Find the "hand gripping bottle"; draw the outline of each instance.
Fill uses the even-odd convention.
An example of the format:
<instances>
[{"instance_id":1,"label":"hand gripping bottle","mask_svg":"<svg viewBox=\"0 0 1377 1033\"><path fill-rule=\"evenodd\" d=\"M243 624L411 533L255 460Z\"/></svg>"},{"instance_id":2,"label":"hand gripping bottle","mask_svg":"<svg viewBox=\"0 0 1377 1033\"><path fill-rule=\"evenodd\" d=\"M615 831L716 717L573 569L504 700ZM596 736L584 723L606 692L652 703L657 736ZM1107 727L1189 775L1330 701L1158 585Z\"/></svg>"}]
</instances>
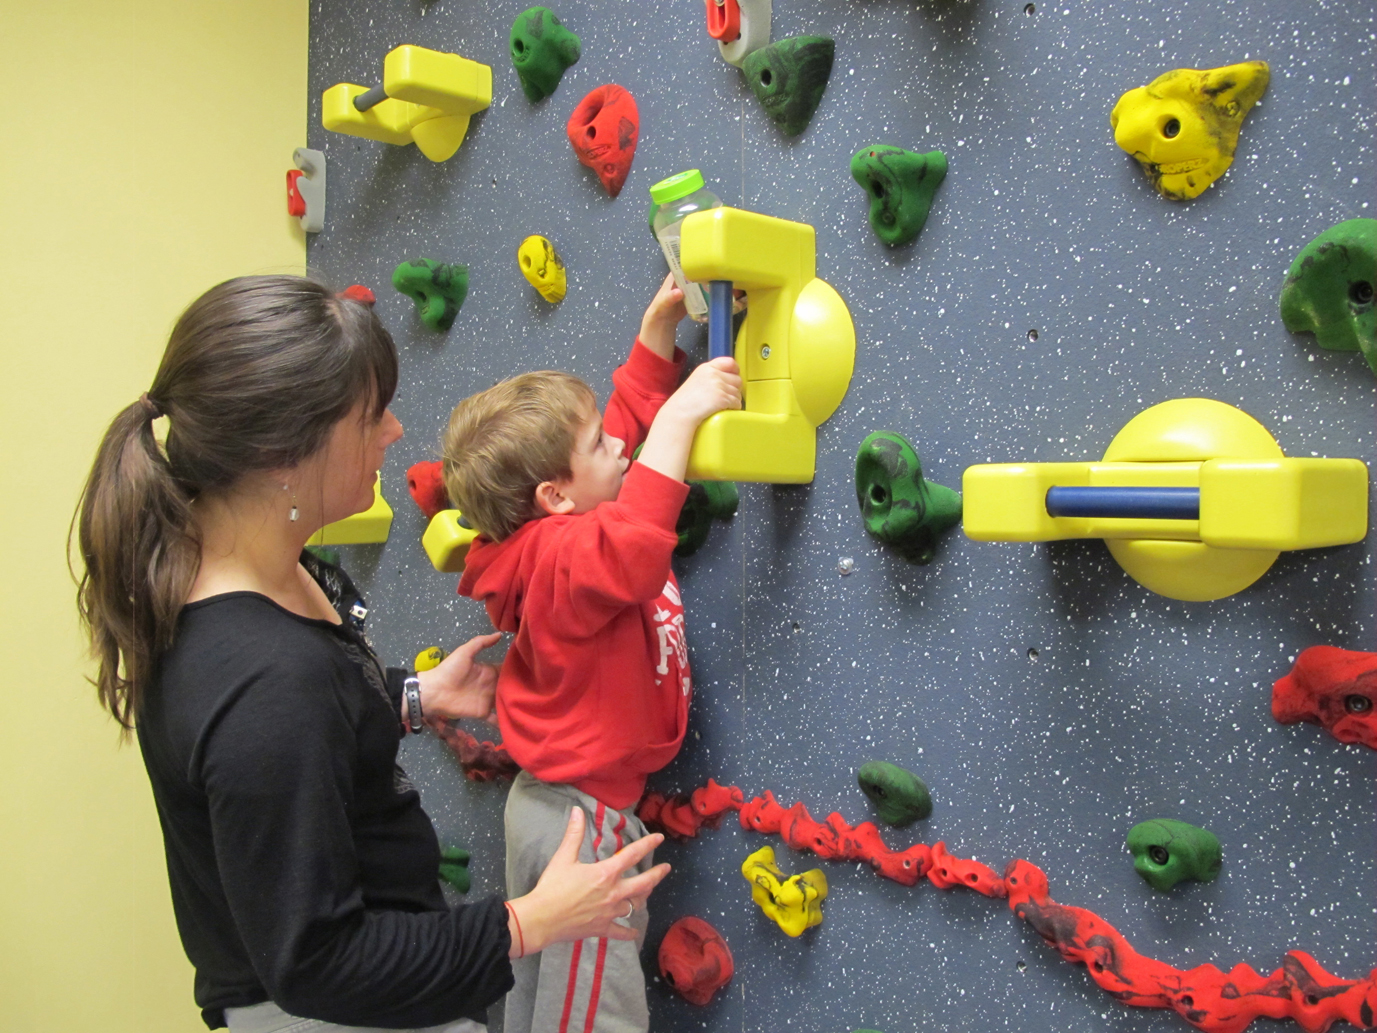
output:
<instances>
[{"instance_id":1,"label":"hand gripping bottle","mask_svg":"<svg viewBox=\"0 0 1377 1033\"><path fill-rule=\"evenodd\" d=\"M676 285L683 291L688 315L696 322L708 321L709 299L706 284L686 282L680 262L680 235L683 219L692 213L722 206L721 200L705 188L701 171L694 169L674 175L649 187L652 200L649 222L665 256Z\"/></svg>"}]
</instances>

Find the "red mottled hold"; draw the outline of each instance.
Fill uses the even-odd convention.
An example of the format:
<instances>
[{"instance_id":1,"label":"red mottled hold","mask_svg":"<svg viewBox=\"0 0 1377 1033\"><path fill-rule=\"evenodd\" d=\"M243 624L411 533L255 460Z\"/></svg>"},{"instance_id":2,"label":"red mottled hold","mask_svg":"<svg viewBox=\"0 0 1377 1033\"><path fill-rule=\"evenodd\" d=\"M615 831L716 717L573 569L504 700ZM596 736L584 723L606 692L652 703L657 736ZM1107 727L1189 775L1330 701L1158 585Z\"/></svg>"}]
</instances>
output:
<instances>
[{"instance_id":1,"label":"red mottled hold","mask_svg":"<svg viewBox=\"0 0 1377 1033\"><path fill-rule=\"evenodd\" d=\"M737 0L705 0L708 33L714 39L722 43L731 43L740 37L740 9Z\"/></svg>"},{"instance_id":2,"label":"red mottled hold","mask_svg":"<svg viewBox=\"0 0 1377 1033\"><path fill-rule=\"evenodd\" d=\"M715 993L729 983L734 973L734 961L728 945L718 931L706 921L691 916L679 919L670 926L659 948L658 962L661 975L676 991L694 1005L707 1005Z\"/></svg>"},{"instance_id":3,"label":"red mottled hold","mask_svg":"<svg viewBox=\"0 0 1377 1033\"><path fill-rule=\"evenodd\" d=\"M573 111L566 125L567 136L581 164L593 169L610 196L617 197L628 176L634 156L639 132L639 114L635 100L627 90L615 84L608 84L596 88L583 98Z\"/></svg>"},{"instance_id":4,"label":"red mottled hold","mask_svg":"<svg viewBox=\"0 0 1377 1033\"><path fill-rule=\"evenodd\" d=\"M372 307L376 302L376 297L373 291L365 286L354 283L339 293L339 297L355 301Z\"/></svg>"},{"instance_id":5,"label":"red mottled hold","mask_svg":"<svg viewBox=\"0 0 1377 1033\"><path fill-rule=\"evenodd\" d=\"M300 192L296 181L305 173L297 169L287 170L286 177L288 215L294 217L304 217L307 213L307 203Z\"/></svg>"},{"instance_id":6,"label":"red mottled hold","mask_svg":"<svg viewBox=\"0 0 1377 1033\"><path fill-rule=\"evenodd\" d=\"M456 755L466 778L479 782L513 779L521 769L501 743L494 744L490 741L480 741L470 734L439 719L429 719L425 721Z\"/></svg>"},{"instance_id":7,"label":"red mottled hold","mask_svg":"<svg viewBox=\"0 0 1377 1033\"><path fill-rule=\"evenodd\" d=\"M437 513L449 507L449 502L442 475L442 463L438 461L423 461L412 465L407 471L407 482L409 493L428 520L434 518Z\"/></svg>"},{"instance_id":8,"label":"red mottled hold","mask_svg":"<svg viewBox=\"0 0 1377 1033\"><path fill-rule=\"evenodd\" d=\"M1211 964L1184 971L1138 954L1118 931L1092 911L1052 901L1045 872L1024 859L1010 861L1002 878L984 863L952 855L942 841L930 846L919 843L901 852L889 850L870 821L852 828L834 811L823 824L814 820L801 802L784 809L769 791L746 802L741 789L711 782L686 797L648 793L637 811L645 823L667 831L665 808L671 826L690 830L678 833L678 838L692 838L700 827L730 810L739 810L743 829L780 834L789 846L831 860L869 863L878 874L911 887L925 875L936 888L966 887L989 897L1006 897L1010 908L1068 961L1085 965L1090 978L1102 989L1126 1005L1173 1010L1205 1033L1242 1033L1255 1018L1292 1019L1307 1033L1323 1033L1340 1020L1362 1029L1372 1029L1377 1020L1377 968L1363 981L1346 980L1329 974L1306 952L1289 951L1278 969L1266 978L1244 963L1226 973ZM1334 650L1347 658L1368 657L1368 666L1343 658L1319 656L1341 672L1336 680L1349 695L1368 692L1377 667L1377 655ZM1315 647L1302 654L1289 678L1306 673L1307 654L1332 647ZM697 820L686 821L685 810Z\"/></svg>"},{"instance_id":9,"label":"red mottled hold","mask_svg":"<svg viewBox=\"0 0 1377 1033\"><path fill-rule=\"evenodd\" d=\"M1298 657L1290 673L1273 683L1272 713L1277 721L1288 724L1304 721L1318 724L1341 742L1362 744L1370 748L1377 748L1377 664L1377 653L1361 652L1321 645L1305 649Z\"/></svg>"}]
</instances>

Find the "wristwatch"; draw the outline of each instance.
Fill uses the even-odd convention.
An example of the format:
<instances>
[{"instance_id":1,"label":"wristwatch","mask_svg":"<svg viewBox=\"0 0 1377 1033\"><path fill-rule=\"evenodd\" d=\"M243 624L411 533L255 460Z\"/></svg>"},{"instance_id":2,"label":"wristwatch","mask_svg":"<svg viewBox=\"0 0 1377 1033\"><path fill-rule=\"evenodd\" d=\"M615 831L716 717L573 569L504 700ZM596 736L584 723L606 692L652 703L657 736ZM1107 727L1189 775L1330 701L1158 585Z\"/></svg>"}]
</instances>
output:
<instances>
[{"instance_id":1,"label":"wristwatch","mask_svg":"<svg viewBox=\"0 0 1377 1033\"><path fill-rule=\"evenodd\" d=\"M423 714L420 696L420 682L415 673L410 673L403 681L403 695L408 728L412 734L420 734L423 728Z\"/></svg>"}]
</instances>

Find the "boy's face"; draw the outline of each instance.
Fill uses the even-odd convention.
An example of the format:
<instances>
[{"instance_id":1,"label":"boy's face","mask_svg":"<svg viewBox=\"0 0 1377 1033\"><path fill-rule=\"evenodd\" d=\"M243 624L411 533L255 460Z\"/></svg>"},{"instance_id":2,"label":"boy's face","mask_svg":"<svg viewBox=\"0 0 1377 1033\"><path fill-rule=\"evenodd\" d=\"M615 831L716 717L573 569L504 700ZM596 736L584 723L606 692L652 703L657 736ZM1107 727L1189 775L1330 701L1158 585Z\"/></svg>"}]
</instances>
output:
<instances>
[{"instance_id":1,"label":"boy's face","mask_svg":"<svg viewBox=\"0 0 1377 1033\"><path fill-rule=\"evenodd\" d=\"M587 513L601 503L616 500L630 460L623 455L624 442L604 432L602 416L591 409L585 416L576 435L574 450L570 459L571 476L554 484L559 493L574 504L570 512L576 514Z\"/></svg>"}]
</instances>

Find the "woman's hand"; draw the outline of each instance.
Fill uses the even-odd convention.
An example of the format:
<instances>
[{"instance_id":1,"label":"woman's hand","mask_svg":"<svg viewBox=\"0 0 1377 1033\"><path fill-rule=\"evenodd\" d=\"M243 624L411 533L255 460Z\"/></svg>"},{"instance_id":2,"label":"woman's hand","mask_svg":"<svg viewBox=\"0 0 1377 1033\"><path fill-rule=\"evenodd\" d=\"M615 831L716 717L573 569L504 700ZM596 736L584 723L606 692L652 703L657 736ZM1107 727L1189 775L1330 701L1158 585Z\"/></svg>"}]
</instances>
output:
<instances>
[{"instance_id":1,"label":"woman's hand","mask_svg":"<svg viewBox=\"0 0 1377 1033\"><path fill-rule=\"evenodd\" d=\"M512 943L510 956L514 958L535 953L552 943L596 937L634 941L637 931L616 921L628 917L628 903L637 908L671 869L666 862L638 875L623 876L663 842L664 836L656 832L631 844L604 861L588 864L577 861L586 819L584 810L574 807L563 840L531 893L507 902Z\"/></svg>"},{"instance_id":2,"label":"woman's hand","mask_svg":"<svg viewBox=\"0 0 1377 1033\"><path fill-rule=\"evenodd\" d=\"M425 715L442 719L481 718L495 723L494 701L498 670L495 665L479 662L475 658L479 652L496 644L502 638L499 631L473 638L457 648L434 669L416 673L420 686L422 710ZM405 722L405 701L402 710Z\"/></svg>"}]
</instances>

